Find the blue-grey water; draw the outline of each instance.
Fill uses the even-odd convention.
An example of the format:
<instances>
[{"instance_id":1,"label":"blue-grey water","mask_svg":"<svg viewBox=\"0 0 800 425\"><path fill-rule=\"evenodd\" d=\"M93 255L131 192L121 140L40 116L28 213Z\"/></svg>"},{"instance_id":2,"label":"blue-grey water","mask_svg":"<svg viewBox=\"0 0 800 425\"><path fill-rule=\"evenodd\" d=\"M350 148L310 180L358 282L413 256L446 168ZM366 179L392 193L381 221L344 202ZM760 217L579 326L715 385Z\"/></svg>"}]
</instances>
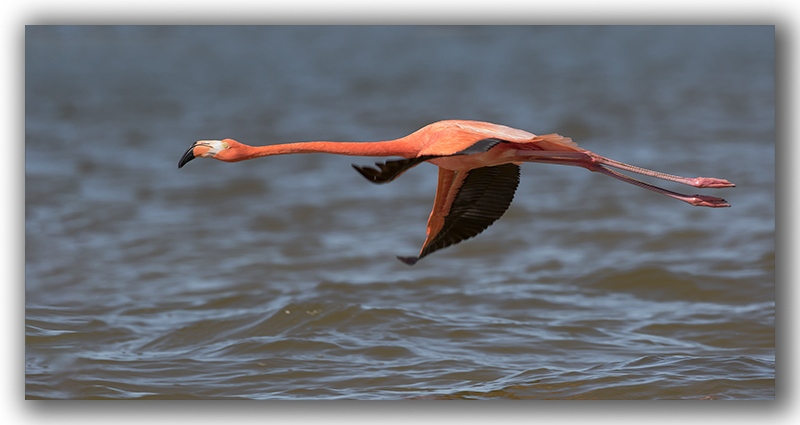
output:
<instances>
[{"instance_id":1,"label":"blue-grey water","mask_svg":"<svg viewBox=\"0 0 800 425\"><path fill-rule=\"evenodd\" d=\"M613 27L30 27L25 32L25 231L26 399L771 399L775 397L775 38L772 26ZM540 134L557 132L604 156L671 174L728 178L738 187L714 191L664 183L671 190L724 197L733 207L724 209L697 208L579 168L525 163L515 200L506 215L479 236L429 256L410 268L394 256L415 254L421 246L436 186L436 167L423 163L388 185L371 185L349 166L373 163L376 159L315 154L264 158L232 164L199 158L178 171L177 160L195 139L233 138L254 145L310 140L384 140L398 138L441 118L491 121Z\"/></svg>"}]
</instances>

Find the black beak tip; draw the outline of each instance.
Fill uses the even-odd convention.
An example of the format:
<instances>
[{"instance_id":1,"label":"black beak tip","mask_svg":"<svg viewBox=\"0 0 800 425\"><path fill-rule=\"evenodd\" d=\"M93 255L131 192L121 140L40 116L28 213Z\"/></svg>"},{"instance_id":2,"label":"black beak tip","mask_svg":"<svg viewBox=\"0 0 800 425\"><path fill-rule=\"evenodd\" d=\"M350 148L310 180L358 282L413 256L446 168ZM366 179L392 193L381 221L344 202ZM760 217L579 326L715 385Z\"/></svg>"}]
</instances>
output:
<instances>
[{"instance_id":1,"label":"black beak tip","mask_svg":"<svg viewBox=\"0 0 800 425\"><path fill-rule=\"evenodd\" d=\"M181 158L178 164L179 169L183 167L184 165L196 157L194 155L193 153L194 143L184 154Z\"/></svg>"}]
</instances>

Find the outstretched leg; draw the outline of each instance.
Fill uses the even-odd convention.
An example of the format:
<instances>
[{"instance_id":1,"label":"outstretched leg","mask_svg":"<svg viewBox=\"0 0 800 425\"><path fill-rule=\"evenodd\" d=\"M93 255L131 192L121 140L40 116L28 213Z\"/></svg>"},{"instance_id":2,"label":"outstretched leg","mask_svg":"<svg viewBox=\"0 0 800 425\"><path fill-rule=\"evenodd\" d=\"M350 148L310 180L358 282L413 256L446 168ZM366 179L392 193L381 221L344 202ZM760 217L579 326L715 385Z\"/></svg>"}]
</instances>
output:
<instances>
[{"instance_id":1,"label":"outstretched leg","mask_svg":"<svg viewBox=\"0 0 800 425\"><path fill-rule=\"evenodd\" d=\"M579 166L590 169L593 164L605 165L624 170L665 180L672 181L700 188L717 188L734 187L735 185L727 180L723 179L703 177L689 178L658 172L627 164L604 157L589 151L564 151L560 152L536 150L521 150L516 153L521 156L525 156L529 162L545 162Z\"/></svg>"},{"instance_id":2,"label":"outstretched leg","mask_svg":"<svg viewBox=\"0 0 800 425\"><path fill-rule=\"evenodd\" d=\"M699 194L691 195L686 195L675 192L652 185L627 176L618 172L609 169L601 165L596 165L589 169L592 171L596 171L626 182L688 203L694 206L702 206L715 208L722 207L730 207L730 204L724 199Z\"/></svg>"},{"instance_id":3,"label":"outstretched leg","mask_svg":"<svg viewBox=\"0 0 800 425\"><path fill-rule=\"evenodd\" d=\"M682 177L645 169L606 158L589 151L556 151L530 150L521 150L516 153L527 162L537 162L578 166L607 175L628 183L680 200L695 206L718 207L731 207L724 199L703 195L685 195L655 186L632 178L618 172L608 169L605 165L640 174L702 188L722 188L735 186L734 184L724 179L702 177L690 178Z\"/></svg>"},{"instance_id":4,"label":"outstretched leg","mask_svg":"<svg viewBox=\"0 0 800 425\"><path fill-rule=\"evenodd\" d=\"M703 177L690 178L682 177L645 169L606 158L591 152L587 152L594 162L600 164L644 175L655 177L660 179L672 181L700 188L717 188L734 187L735 185L727 180L723 179Z\"/></svg>"}]
</instances>

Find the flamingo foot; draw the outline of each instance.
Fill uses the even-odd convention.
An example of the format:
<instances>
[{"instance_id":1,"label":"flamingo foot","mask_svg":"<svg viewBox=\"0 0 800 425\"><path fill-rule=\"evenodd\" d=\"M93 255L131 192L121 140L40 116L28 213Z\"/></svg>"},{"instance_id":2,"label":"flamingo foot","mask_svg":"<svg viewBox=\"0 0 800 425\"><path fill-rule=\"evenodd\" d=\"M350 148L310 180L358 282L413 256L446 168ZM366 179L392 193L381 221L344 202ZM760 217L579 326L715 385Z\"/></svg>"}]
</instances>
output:
<instances>
[{"instance_id":1,"label":"flamingo foot","mask_svg":"<svg viewBox=\"0 0 800 425\"><path fill-rule=\"evenodd\" d=\"M694 206L701 206L714 208L727 207L731 206L725 199L704 195L695 194L682 200Z\"/></svg>"},{"instance_id":2,"label":"flamingo foot","mask_svg":"<svg viewBox=\"0 0 800 425\"><path fill-rule=\"evenodd\" d=\"M702 177L698 177L691 180L690 185L695 187L702 188L720 188L735 187L735 185L727 180L723 179L715 178Z\"/></svg>"}]
</instances>

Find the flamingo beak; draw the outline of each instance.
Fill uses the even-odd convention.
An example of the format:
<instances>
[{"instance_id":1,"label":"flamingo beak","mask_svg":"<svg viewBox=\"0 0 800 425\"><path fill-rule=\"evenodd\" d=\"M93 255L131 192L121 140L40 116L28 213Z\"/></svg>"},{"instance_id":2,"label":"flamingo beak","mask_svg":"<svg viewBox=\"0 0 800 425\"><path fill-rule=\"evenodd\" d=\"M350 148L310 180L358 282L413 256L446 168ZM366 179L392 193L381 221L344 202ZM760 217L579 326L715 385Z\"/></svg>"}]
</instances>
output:
<instances>
[{"instance_id":1,"label":"flamingo beak","mask_svg":"<svg viewBox=\"0 0 800 425\"><path fill-rule=\"evenodd\" d=\"M196 147L197 143L195 141L183 155L180 160L178 164L178 168L180 169L181 168L187 163L196 157L194 153L194 148Z\"/></svg>"},{"instance_id":2,"label":"flamingo beak","mask_svg":"<svg viewBox=\"0 0 800 425\"><path fill-rule=\"evenodd\" d=\"M197 157L213 157L221 150L227 148L227 144L214 140L202 140L194 143L190 147L183 155L178 164L178 168L180 168L193 159Z\"/></svg>"}]
</instances>

